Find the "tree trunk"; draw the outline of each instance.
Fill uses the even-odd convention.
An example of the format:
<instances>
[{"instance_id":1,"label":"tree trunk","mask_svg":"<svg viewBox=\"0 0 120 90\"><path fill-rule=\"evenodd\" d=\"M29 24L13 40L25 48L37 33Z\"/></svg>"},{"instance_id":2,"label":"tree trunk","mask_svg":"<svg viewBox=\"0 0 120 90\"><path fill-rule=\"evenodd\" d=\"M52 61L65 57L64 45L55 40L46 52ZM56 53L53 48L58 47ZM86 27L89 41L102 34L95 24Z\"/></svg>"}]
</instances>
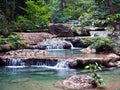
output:
<instances>
[{"instance_id":1,"label":"tree trunk","mask_svg":"<svg viewBox=\"0 0 120 90\"><path fill-rule=\"evenodd\" d=\"M61 4L60 2L61 6L60 4L61 10L62 15L64 15L64 0L61 0Z\"/></svg>"},{"instance_id":2,"label":"tree trunk","mask_svg":"<svg viewBox=\"0 0 120 90\"><path fill-rule=\"evenodd\" d=\"M13 0L11 3L11 21L15 19L15 8L16 8L15 4L15 0Z\"/></svg>"},{"instance_id":3,"label":"tree trunk","mask_svg":"<svg viewBox=\"0 0 120 90\"><path fill-rule=\"evenodd\" d=\"M114 16L115 14L114 9L112 3L112 1L110 0L108 0L108 4L110 11L111 15ZM117 30L116 25L116 24L113 20L112 23L113 28L114 26L114 31L113 32Z\"/></svg>"}]
</instances>

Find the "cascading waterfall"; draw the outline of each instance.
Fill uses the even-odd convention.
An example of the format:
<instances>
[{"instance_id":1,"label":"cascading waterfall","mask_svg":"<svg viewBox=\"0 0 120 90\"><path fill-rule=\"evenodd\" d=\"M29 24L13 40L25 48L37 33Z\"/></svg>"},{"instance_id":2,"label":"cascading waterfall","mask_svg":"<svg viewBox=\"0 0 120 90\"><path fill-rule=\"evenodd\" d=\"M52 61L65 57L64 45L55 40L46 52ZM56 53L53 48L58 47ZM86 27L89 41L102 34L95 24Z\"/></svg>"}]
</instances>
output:
<instances>
[{"instance_id":1,"label":"cascading waterfall","mask_svg":"<svg viewBox=\"0 0 120 90\"><path fill-rule=\"evenodd\" d=\"M12 58L8 60L4 60L5 64L6 62L6 67L15 67L13 68L17 67L15 68L24 67L42 67L54 69L68 69L69 68L69 64L68 61L64 60L57 60L59 61L53 60L35 60L25 61L21 59L17 58L17 59Z\"/></svg>"},{"instance_id":2,"label":"cascading waterfall","mask_svg":"<svg viewBox=\"0 0 120 90\"><path fill-rule=\"evenodd\" d=\"M49 49L47 50L52 49L64 49L64 46L67 45L69 45L72 49L73 46L71 42L67 41L63 40L65 39L55 38L51 38L53 39L48 39L44 40L36 45L41 46L46 46L46 49Z\"/></svg>"},{"instance_id":3,"label":"cascading waterfall","mask_svg":"<svg viewBox=\"0 0 120 90\"><path fill-rule=\"evenodd\" d=\"M54 67L58 69L69 69L69 62L64 60L59 60L58 62Z\"/></svg>"},{"instance_id":4,"label":"cascading waterfall","mask_svg":"<svg viewBox=\"0 0 120 90\"><path fill-rule=\"evenodd\" d=\"M111 31L90 31L90 33L91 37L95 37L96 36L101 37L105 37L112 33Z\"/></svg>"},{"instance_id":5,"label":"cascading waterfall","mask_svg":"<svg viewBox=\"0 0 120 90\"><path fill-rule=\"evenodd\" d=\"M23 60L19 58L13 59L15 58L11 58L8 60L4 60L4 61L6 64L6 66L25 66L25 62L23 62Z\"/></svg>"}]
</instances>

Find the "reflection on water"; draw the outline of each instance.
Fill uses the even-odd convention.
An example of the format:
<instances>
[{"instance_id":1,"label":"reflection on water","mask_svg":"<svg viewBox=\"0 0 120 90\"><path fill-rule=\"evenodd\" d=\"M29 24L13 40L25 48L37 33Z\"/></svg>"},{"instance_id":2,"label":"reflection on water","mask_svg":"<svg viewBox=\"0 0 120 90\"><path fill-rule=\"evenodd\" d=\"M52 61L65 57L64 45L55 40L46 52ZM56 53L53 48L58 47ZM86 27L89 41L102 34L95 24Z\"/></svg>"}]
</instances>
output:
<instances>
[{"instance_id":1,"label":"reflection on water","mask_svg":"<svg viewBox=\"0 0 120 90\"><path fill-rule=\"evenodd\" d=\"M49 52L49 56L52 57L60 57L65 58L71 56L71 57L75 55L79 55L81 53L80 49L81 51L81 48L75 48L71 49L52 49L46 50Z\"/></svg>"},{"instance_id":2,"label":"reflection on water","mask_svg":"<svg viewBox=\"0 0 120 90\"><path fill-rule=\"evenodd\" d=\"M86 74L89 72L82 70L66 69L53 69L38 67L40 68L36 67L32 67L18 68L8 68L2 67L4 68L0 68L0 90L63 90L59 88L56 88L54 85L56 81L61 80L73 75L80 74L80 75L82 74ZM113 85L112 89L105 89L108 90L115 90L120 87L119 85L117 85L120 81L119 82L120 78L120 68L116 69L115 69L111 71L112 70L107 71L109 70L105 70L101 72L100 73L100 74L103 78L105 81L106 85L108 85L112 83L116 84L115 87Z\"/></svg>"}]
</instances>

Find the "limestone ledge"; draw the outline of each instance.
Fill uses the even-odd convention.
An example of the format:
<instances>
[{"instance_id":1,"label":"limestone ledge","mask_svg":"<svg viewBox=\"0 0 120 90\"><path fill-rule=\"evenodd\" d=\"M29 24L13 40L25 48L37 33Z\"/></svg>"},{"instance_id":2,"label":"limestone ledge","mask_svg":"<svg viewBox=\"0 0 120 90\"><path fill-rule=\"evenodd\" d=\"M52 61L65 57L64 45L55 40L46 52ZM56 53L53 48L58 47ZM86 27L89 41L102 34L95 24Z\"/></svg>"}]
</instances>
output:
<instances>
[{"instance_id":1,"label":"limestone ledge","mask_svg":"<svg viewBox=\"0 0 120 90\"><path fill-rule=\"evenodd\" d=\"M47 51L43 50L33 49L35 50L29 49L19 49L21 50L16 50L10 51L0 55L1 61L4 60L8 60L12 58L15 59L19 58L25 61L30 60L53 60L51 61L55 60L57 61L61 60L65 60L69 62L69 67L72 68L77 68L84 67L84 66L89 64L92 63L90 64L97 62L98 64L102 64L104 66L109 67L118 66L118 62L120 65L119 60L120 62L120 56L117 55L113 53L101 54L81 54L78 56L68 57L62 58L64 57L51 57Z\"/></svg>"}]
</instances>

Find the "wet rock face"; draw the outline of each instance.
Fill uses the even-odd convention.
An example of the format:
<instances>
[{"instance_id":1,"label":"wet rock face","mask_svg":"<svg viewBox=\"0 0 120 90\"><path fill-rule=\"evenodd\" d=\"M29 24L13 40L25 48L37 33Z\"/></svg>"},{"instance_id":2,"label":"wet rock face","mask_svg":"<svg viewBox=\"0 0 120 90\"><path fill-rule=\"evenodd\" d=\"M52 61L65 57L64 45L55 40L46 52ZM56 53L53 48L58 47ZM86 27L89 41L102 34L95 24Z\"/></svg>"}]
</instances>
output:
<instances>
[{"instance_id":1,"label":"wet rock face","mask_svg":"<svg viewBox=\"0 0 120 90\"><path fill-rule=\"evenodd\" d=\"M0 67L5 66L5 62L1 59L0 60Z\"/></svg>"},{"instance_id":2,"label":"wet rock face","mask_svg":"<svg viewBox=\"0 0 120 90\"><path fill-rule=\"evenodd\" d=\"M50 33L51 33L58 36L59 37L69 37L73 36L73 34L72 30L68 27L61 24L53 24L55 25L51 25L49 28Z\"/></svg>"},{"instance_id":3,"label":"wet rock face","mask_svg":"<svg viewBox=\"0 0 120 90\"><path fill-rule=\"evenodd\" d=\"M72 39L65 39L66 41L70 41L74 47L86 47L86 45L84 45L83 40L82 42L81 38L74 38Z\"/></svg>"},{"instance_id":4,"label":"wet rock face","mask_svg":"<svg viewBox=\"0 0 120 90\"><path fill-rule=\"evenodd\" d=\"M88 89L93 88L98 86L96 85L98 85L92 77L86 75L76 76L77 75L73 76L67 79L57 82L56 85L58 87L69 89L72 90L70 89L75 90L84 90L90 88Z\"/></svg>"}]
</instances>

